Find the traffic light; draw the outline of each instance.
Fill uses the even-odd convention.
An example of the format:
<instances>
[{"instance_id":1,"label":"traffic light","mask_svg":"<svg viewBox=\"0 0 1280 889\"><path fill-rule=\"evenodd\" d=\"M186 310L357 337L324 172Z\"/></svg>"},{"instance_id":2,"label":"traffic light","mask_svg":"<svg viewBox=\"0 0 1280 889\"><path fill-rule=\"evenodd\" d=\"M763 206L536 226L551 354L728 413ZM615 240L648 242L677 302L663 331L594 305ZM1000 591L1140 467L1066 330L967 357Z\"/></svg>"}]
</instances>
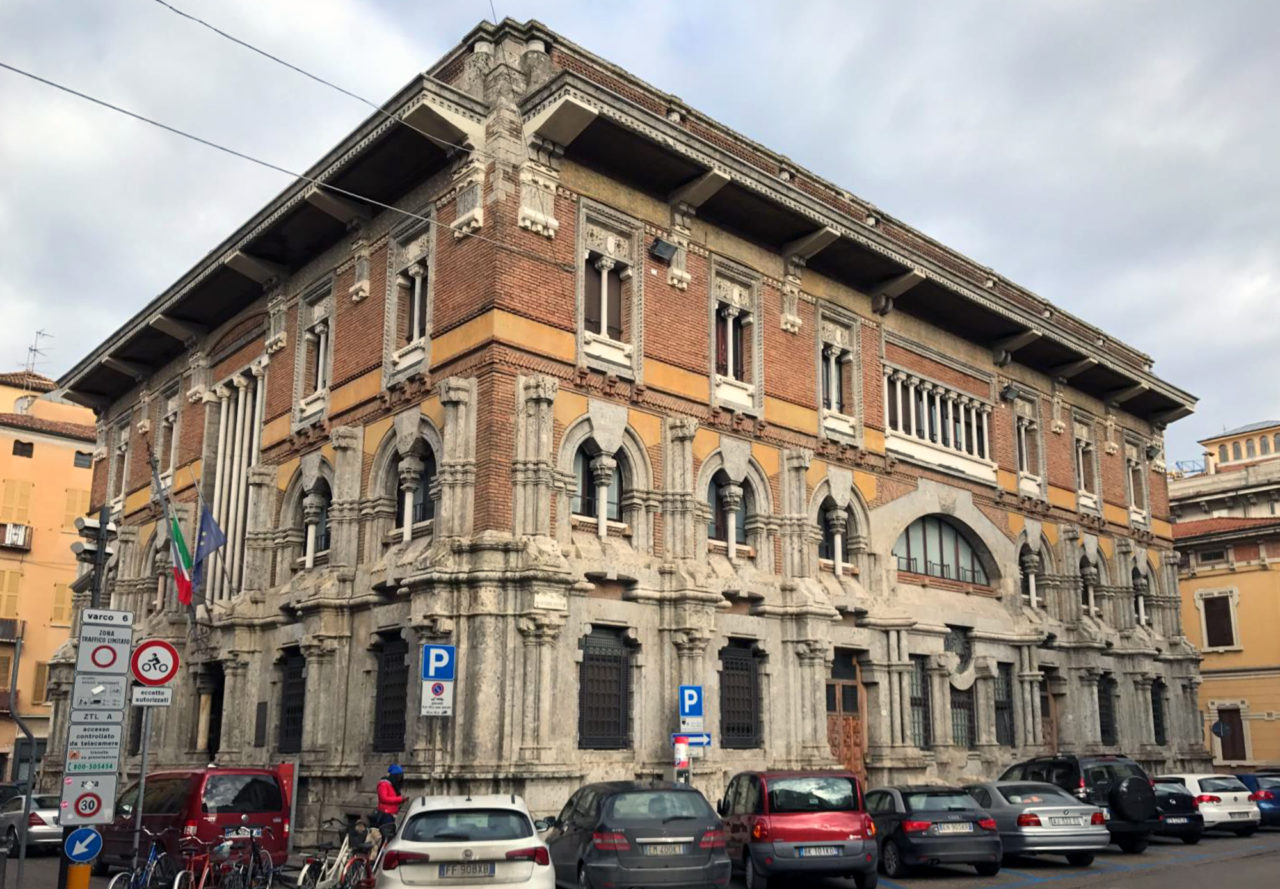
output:
<instances>
[{"instance_id":1,"label":"traffic light","mask_svg":"<svg viewBox=\"0 0 1280 889\"><path fill-rule=\"evenodd\" d=\"M115 522L108 522L104 535L99 519L85 516L75 518L75 528L82 539L73 543L70 548L80 562L95 563L100 543L106 548L102 556L104 564L115 552L113 543L117 536L117 528Z\"/></svg>"}]
</instances>

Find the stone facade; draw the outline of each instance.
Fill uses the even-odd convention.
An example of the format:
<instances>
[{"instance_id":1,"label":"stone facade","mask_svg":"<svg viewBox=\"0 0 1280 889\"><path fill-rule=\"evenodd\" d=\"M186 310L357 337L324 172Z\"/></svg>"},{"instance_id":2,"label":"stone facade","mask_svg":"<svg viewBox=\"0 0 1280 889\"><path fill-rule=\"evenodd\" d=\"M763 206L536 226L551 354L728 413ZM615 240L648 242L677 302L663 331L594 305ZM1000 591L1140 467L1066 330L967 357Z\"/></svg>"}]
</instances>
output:
<instances>
[{"instance_id":1,"label":"stone facade","mask_svg":"<svg viewBox=\"0 0 1280 889\"><path fill-rule=\"evenodd\" d=\"M62 381L100 414L94 501L118 500L122 536L107 587L113 606L136 610L146 634L171 638L185 653L175 704L154 722L154 764L301 761L301 831L330 816L369 809L375 776L399 760L413 791L520 791L537 812L552 812L585 780L666 774L678 684L702 684L714 747L694 764L694 782L714 797L735 769L849 764L872 782L985 775L1041 750L1122 751L1169 770L1202 760L1195 703L1198 656L1182 635L1160 455L1162 428L1195 402L1150 374L1150 360L535 24L484 25L392 102L404 124L373 118L308 175L399 208L388 212L303 185L281 197ZM146 452L160 399L176 380L186 395L174 416L173 492L189 541L203 500L232 538L209 565L202 604L190 615L174 602ZM418 645L457 644L459 678L453 719L419 718ZM64 715L71 651L53 673L52 694ZM1155 744L1155 708L1172 728L1169 743ZM55 775L64 751L55 743L46 761Z\"/></svg>"}]
</instances>

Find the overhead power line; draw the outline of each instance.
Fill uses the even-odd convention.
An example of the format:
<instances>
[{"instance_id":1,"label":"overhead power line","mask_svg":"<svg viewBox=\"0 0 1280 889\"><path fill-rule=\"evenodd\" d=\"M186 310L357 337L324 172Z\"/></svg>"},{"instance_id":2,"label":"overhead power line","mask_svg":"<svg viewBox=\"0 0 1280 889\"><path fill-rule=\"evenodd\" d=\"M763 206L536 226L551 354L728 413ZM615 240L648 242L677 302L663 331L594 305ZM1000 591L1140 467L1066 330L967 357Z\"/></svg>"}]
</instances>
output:
<instances>
[{"instance_id":1,"label":"overhead power line","mask_svg":"<svg viewBox=\"0 0 1280 889\"><path fill-rule=\"evenodd\" d=\"M441 226L451 231L450 227L438 221L320 180L261 159L113 104L0 60L0 67L60 91L224 153L311 184L319 188L434 226ZM487 237L472 233L467 236L509 250L512 246Z\"/></svg>"},{"instance_id":2,"label":"overhead power line","mask_svg":"<svg viewBox=\"0 0 1280 889\"><path fill-rule=\"evenodd\" d=\"M474 154L492 157L488 152L449 141L432 134L386 111L383 106L279 57L196 16L174 6L164 0L153 1L177 15L201 26L238 45L346 96L367 105L386 118L407 127L443 147L448 147L470 152Z\"/></svg>"}]
</instances>

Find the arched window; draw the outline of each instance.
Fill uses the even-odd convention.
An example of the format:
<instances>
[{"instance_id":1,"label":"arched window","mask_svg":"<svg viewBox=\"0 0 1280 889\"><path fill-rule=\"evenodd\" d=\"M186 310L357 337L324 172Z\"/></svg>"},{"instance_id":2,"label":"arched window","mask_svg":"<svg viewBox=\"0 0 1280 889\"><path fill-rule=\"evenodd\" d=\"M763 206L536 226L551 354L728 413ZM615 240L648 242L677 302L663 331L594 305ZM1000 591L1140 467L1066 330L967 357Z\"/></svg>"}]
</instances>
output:
<instances>
[{"instance_id":1,"label":"arched window","mask_svg":"<svg viewBox=\"0 0 1280 889\"><path fill-rule=\"evenodd\" d=\"M740 499L734 515L734 537L737 545L747 545L747 531L746 526L749 516L754 513L753 493L749 484L734 485L722 469L714 475L709 485L707 499L712 511L712 517L708 527L708 535L709 539L727 542L728 536L730 510L728 504L728 498L737 490L740 494Z\"/></svg>"},{"instance_id":2,"label":"arched window","mask_svg":"<svg viewBox=\"0 0 1280 889\"><path fill-rule=\"evenodd\" d=\"M1220 463L1224 463L1228 461L1228 451L1226 443L1219 445L1218 450L1218 459Z\"/></svg>"},{"instance_id":3,"label":"arched window","mask_svg":"<svg viewBox=\"0 0 1280 889\"><path fill-rule=\"evenodd\" d=\"M837 535L839 539L839 550L840 560L843 565L851 564L852 556L851 540L855 530L852 510L847 507L840 509L832 498L827 497L820 508L819 518L822 534L819 550L819 558L834 562L837 550Z\"/></svg>"},{"instance_id":4,"label":"arched window","mask_svg":"<svg viewBox=\"0 0 1280 889\"><path fill-rule=\"evenodd\" d=\"M1271 439L1265 435L1260 438L1259 442L1260 454L1265 456L1270 454L1271 450Z\"/></svg>"},{"instance_id":5,"label":"arched window","mask_svg":"<svg viewBox=\"0 0 1280 889\"><path fill-rule=\"evenodd\" d=\"M1096 604L1096 589L1100 577L1098 569L1086 556L1082 556L1079 564L1081 583L1081 602L1083 613L1087 615L1097 615L1099 610Z\"/></svg>"},{"instance_id":6,"label":"arched window","mask_svg":"<svg viewBox=\"0 0 1280 889\"><path fill-rule=\"evenodd\" d=\"M1232 454L1233 460L1242 460L1241 444L1239 441L1231 442Z\"/></svg>"},{"instance_id":7,"label":"arched window","mask_svg":"<svg viewBox=\"0 0 1280 889\"><path fill-rule=\"evenodd\" d=\"M595 447L594 441L587 441L577 449L574 460L575 489L571 507L572 514L598 519L598 466L593 466L593 462L603 454ZM614 464L607 491L606 520L622 522L623 469L625 465L625 456L620 451L611 456Z\"/></svg>"},{"instance_id":8,"label":"arched window","mask_svg":"<svg viewBox=\"0 0 1280 889\"><path fill-rule=\"evenodd\" d=\"M1257 456L1255 442L1253 439L1247 439L1245 443L1246 449L1246 456L1250 458Z\"/></svg>"},{"instance_id":9,"label":"arched window","mask_svg":"<svg viewBox=\"0 0 1280 889\"><path fill-rule=\"evenodd\" d=\"M1132 572L1133 604L1135 622L1139 625L1146 625L1148 621L1146 607L1146 601L1149 585L1148 577L1136 566Z\"/></svg>"},{"instance_id":10,"label":"arched window","mask_svg":"<svg viewBox=\"0 0 1280 889\"><path fill-rule=\"evenodd\" d=\"M1038 588L1040 575L1043 569L1043 564L1041 555L1031 549L1030 545L1024 544L1020 550L1019 563L1022 599L1029 607L1036 608L1041 604L1041 598Z\"/></svg>"},{"instance_id":11,"label":"arched window","mask_svg":"<svg viewBox=\"0 0 1280 889\"><path fill-rule=\"evenodd\" d=\"M330 538L328 516L332 498L330 486L324 478L320 478L315 483L311 490L300 499L298 507L297 521L304 531L305 539L303 552L304 566L308 568L312 567L317 556L327 552L330 547Z\"/></svg>"},{"instance_id":12,"label":"arched window","mask_svg":"<svg viewBox=\"0 0 1280 889\"><path fill-rule=\"evenodd\" d=\"M436 461L433 453L428 447L419 458L423 464L412 496L410 524L417 524L434 518L434 504L430 495L430 487L437 473ZM389 483L392 488L396 503L395 528L403 528L405 523L405 498L402 485L401 469L404 458L397 455L392 462Z\"/></svg>"},{"instance_id":13,"label":"arched window","mask_svg":"<svg viewBox=\"0 0 1280 889\"><path fill-rule=\"evenodd\" d=\"M989 580L980 557L962 531L948 519L933 515L918 519L902 532L893 550L898 562L897 570L988 586Z\"/></svg>"}]
</instances>

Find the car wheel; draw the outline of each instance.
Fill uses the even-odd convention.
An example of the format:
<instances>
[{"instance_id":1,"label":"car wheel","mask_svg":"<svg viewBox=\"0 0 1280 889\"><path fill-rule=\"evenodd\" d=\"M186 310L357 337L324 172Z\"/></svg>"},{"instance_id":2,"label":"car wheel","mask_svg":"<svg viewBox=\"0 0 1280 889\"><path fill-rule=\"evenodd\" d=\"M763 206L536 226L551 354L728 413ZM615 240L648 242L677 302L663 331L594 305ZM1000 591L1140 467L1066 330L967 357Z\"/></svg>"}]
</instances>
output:
<instances>
[{"instance_id":1,"label":"car wheel","mask_svg":"<svg viewBox=\"0 0 1280 889\"><path fill-rule=\"evenodd\" d=\"M895 840L887 840L881 853L881 864L885 875L891 878L899 878L906 874L907 868L902 859L901 851Z\"/></svg>"},{"instance_id":2,"label":"car wheel","mask_svg":"<svg viewBox=\"0 0 1280 889\"><path fill-rule=\"evenodd\" d=\"M1147 847L1149 843L1149 838L1145 836L1122 836L1117 839L1116 843L1122 851L1127 854L1138 854L1143 852Z\"/></svg>"},{"instance_id":3,"label":"car wheel","mask_svg":"<svg viewBox=\"0 0 1280 889\"><path fill-rule=\"evenodd\" d=\"M1067 853L1066 860L1069 865L1073 867L1089 867L1093 862L1095 857L1093 853Z\"/></svg>"},{"instance_id":4,"label":"car wheel","mask_svg":"<svg viewBox=\"0 0 1280 889\"><path fill-rule=\"evenodd\" d=\"M768 876L760 874L754 863L752 856L748 852L745 858L744 871L744 882L747 889L767 889L768 883Z\"/></svg>"},{"instance_id":5,"label":"car wheel","mask_svg":"<svg viewBox=\"0 0 1280 889\"><path fill-rule=\"evenodd\" d=\"M20 842L15 829L11 826L6 833L6 842L8 849L8 858L13 859L18 858L20 851Z\"/></svg>"},{"instance_id":6,"label":"car wheel","mask_svg":"<svg viewBox=\"0 0 1280 889\"><path fill-rule=\"evenodd\" d=\"M1237 829L1234 832L1238 837L1245 838L1253 835L1257 830L1257 826L1251 826Z\"/></svg>"},{"instance_id":7,"label":"car wheel","mask_svg":"<svg viewBox=\"0 0 1280 889\"><path fill-rule=\"evenodd\" d=\"M878 882L878 874L873 870L854 874L853 879L856 889L876 889Z\"/></svg>"},{"instance_id":8,"label":"car wheel","mask_svg":"<svg viewBox=\"0 0 1280 889\"><path fill-rule=\"evenodd\" d=\"M1189 835L1184 835L1180 838L1182 842L1187 845L1194 845L1200 842L1202 834L1200 833Z\"/></svg>"},{"instance_id":9,"label":"car wheel","mask_svg":"<svg viewBox=\"0 0 1280 889\"><path fill-rule=\"evenodd\" d=\"M995 876L999 873L1001 866L999 862L987 862L974 864L977 875L984 877L991 877Z\"/></svg>"}]
</instances>

